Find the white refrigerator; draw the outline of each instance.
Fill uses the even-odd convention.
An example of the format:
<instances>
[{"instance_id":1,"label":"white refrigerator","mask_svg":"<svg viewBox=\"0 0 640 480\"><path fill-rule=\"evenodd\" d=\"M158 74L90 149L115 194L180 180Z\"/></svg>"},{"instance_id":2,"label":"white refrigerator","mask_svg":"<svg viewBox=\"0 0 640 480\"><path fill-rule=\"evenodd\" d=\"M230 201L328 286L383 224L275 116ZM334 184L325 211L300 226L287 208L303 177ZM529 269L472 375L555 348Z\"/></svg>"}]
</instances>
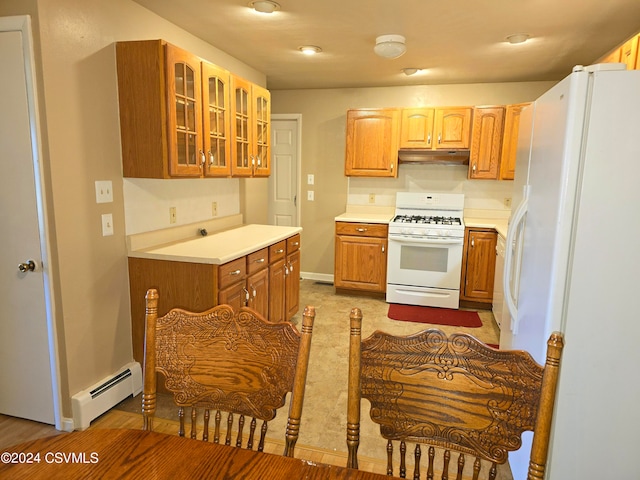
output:
<instances>
[{"instance_id":1,"label":"white refrigerator","mask_svg":"<svg viewBox=\"0 0 640 480\"><path fill-rule=\"evenodd\" d=\"M508 229L504 275L504 292L510 312L508 325L502 325L500 347L528 350L539 363L543 363L547 340L552 331L564 332L565 342L552 432L547 478L555 480L589 479L594 478L639 479L640 417L640 314L635 303L639 296L640 264L640 71L625 71L623 64L604 64L588 67L575 67L573 72L524 110L521 119L514 188L514 205ZM527 435L522 449L509 456L515 480L525 479L531 438Z\"/></svg>"}]
</instances>

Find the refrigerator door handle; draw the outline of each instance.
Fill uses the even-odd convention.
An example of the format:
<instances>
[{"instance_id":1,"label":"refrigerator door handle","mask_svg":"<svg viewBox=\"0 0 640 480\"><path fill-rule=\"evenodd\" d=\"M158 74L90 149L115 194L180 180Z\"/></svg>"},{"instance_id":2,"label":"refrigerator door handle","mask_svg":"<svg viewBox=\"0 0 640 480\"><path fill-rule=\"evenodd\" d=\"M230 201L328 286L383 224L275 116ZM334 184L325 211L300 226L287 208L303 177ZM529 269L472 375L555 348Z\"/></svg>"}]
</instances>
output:
<instances>
[{"instance_id":1,"label":"refrigerator door handle","mask_svg":"<svg viewBox=\"0 0 640 480\"><path fill-rule=\"evenodd\" d=\"M525 194L523 199L514 212L512 220L507 232L503 282L504 296L509 313L511 317L510 328L514 335L518 333L518 321L516 301L511 283L511 275L514 249L515 237L524 219L528 209L528 187L525 185Z\"/></svg>"}]
</instances>

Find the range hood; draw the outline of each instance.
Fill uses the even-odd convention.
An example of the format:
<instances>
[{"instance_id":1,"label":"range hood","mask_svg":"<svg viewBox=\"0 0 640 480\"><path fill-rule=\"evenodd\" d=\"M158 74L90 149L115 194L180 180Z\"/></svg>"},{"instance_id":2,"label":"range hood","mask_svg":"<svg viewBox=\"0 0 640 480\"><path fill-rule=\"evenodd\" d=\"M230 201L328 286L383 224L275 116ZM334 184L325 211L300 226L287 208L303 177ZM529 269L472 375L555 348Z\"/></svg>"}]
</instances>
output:
<instances>
[{"instance_id":1,"label":"range hood","mask_svg":"<svg viewBox=\"0 0 640 480\"><path fill-rule=\"evenodd\" d=\"M399 163L414 164L429 164L452 165L469 165L470 150L437 150L415 149L400 149L398 152L398 159Z\"/></svg>"}]
</instances>

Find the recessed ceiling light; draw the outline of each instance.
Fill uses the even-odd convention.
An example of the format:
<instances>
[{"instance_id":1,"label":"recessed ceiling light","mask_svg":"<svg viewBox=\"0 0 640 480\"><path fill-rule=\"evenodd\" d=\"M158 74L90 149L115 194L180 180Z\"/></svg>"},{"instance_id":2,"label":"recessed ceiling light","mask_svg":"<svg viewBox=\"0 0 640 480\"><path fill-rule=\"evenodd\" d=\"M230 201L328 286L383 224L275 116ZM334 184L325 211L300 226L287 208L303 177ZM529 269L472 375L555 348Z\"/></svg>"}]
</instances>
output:
<instances>
[{"instance_id":1,"label":"recessed ceiling light","mask_svg":"<svg viewBox=\"0 0 640 480\"><path fill-rule=\"evenodd\" d=\"M416 68L404 68L402 69L403 73L407 76L410 76L415 74L421 70L422 69Z\"/></svg>"},{"instance_id":2,"label":"recessed ceiling light","mask_svg":"<svg viewBox=\"0 0 640 480\"><path fill-rule=\"evenodd\" d=\"M249 6L258 12L263 13L272 13L280 8L279 4L270 0L256 0L249 3Z\"/></svg>"},{"instance_id":3,"label":"recessed ceiling light","mask_svg":"<svg viewBox=\"0 0 640 480\"><path fill-rule=\"evenodd\" d=\"M304 45L306 46L301 46L298 48L303 54L308 55L314 55L319 53L323 51L320 47L311 45Z\"/></svg>"},{"instance_id":4,"label":"recessed ceiling light","mask_svg":"<svg viewBox=\"0 0 640 480\"><path fill-rule=\"evenodd\" d=\"M513 34L506 37L506 40L511 44L518 44L526 42L530 37L530 35L525 33L520 33L516 34Z\"/></svg>"}]
</instances>

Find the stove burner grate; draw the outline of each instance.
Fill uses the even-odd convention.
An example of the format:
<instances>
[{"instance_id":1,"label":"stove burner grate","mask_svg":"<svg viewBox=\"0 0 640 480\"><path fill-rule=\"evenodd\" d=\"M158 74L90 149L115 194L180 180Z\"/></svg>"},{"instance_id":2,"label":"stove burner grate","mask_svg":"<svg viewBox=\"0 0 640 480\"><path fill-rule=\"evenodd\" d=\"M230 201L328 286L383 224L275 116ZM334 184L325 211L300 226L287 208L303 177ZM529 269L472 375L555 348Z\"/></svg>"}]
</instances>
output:
<instances>
[{"instance_id":1,"label":"stove burner grate","mask_svg":"<svg viewBox=\"0 0 640 480\"><path fill-rule=\"evenodd\" d=\"M411 215L396 215L392 222L399 223L425 224L438 225L461 225L461 219L457 217L431 216Z\"/></svg>"}]
</instances>

